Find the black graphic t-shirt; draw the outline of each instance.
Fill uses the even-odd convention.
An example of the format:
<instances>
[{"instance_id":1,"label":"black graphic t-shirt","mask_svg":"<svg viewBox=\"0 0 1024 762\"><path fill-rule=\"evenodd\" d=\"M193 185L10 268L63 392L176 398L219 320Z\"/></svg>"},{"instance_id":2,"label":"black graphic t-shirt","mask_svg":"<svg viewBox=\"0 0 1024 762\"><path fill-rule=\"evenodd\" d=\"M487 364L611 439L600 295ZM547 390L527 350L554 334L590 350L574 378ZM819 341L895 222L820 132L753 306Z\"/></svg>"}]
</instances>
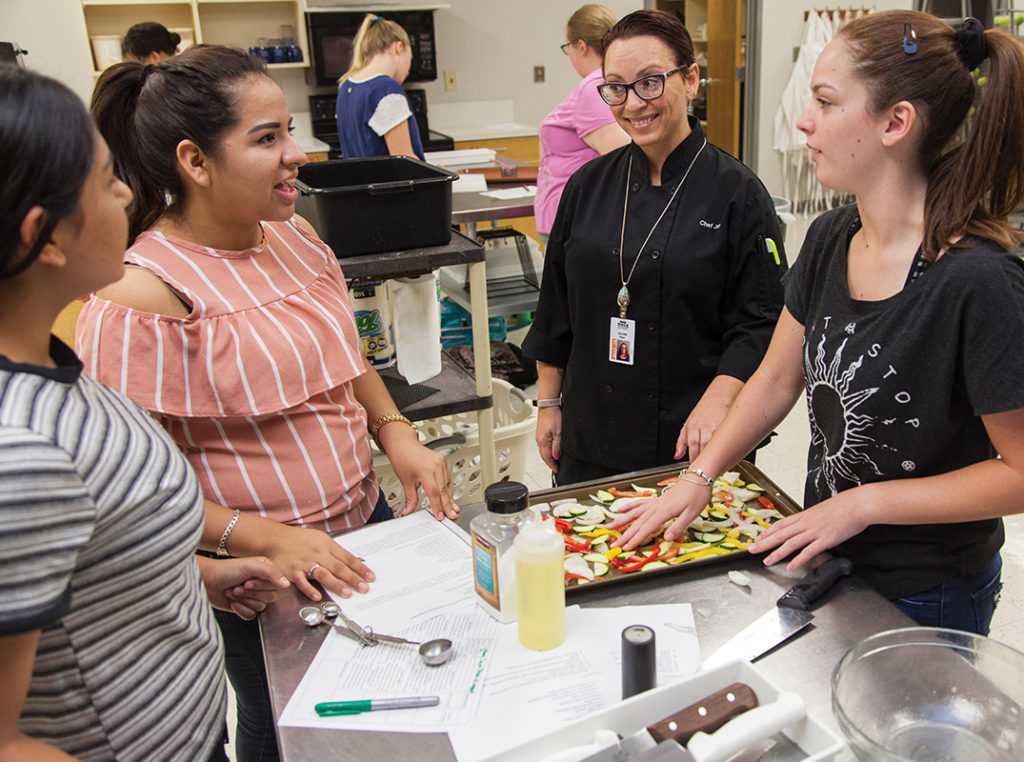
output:
<instances>
[{"instance_id":1,"label":"black graphic t-shirt","mask_svg":"<svg viewBox=\"0 0 1024 762\"><path fill-rule=\"evenodd\" d=\"M796 263L785 278L787 309L804 327L803 361L811 435L804 503L808 508L846 489L870 482L937 475L994 457L995 453L980 417L1024 407L1024 277L1024 262L985 242L949 252L930 265L918 262L901 292L879 302L852 299L847 288L847 255L850 239L860 225L855 205L827 212L812 224ZM954 576L979 572L987 565L1003 543L1002 521L996 519L949 524L907 526L875 525L835 549L854 561L858 575L892 599L922 592Z\"/></svg>"}]
</instances>

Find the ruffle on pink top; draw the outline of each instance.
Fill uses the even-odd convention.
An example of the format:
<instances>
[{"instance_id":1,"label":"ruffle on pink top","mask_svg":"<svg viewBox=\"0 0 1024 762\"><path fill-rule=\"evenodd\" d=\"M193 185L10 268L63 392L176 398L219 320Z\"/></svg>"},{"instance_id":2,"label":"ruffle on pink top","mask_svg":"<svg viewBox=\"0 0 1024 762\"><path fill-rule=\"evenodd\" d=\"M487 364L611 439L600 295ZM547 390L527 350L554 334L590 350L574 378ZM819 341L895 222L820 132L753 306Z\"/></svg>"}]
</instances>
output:
<instances>
[{"instance_id":1,"label":"ruffle on pink top","mask_svg":"<svg viewBox=\"0 0 1024 762\"><path fill-rule=\"evenodd\" d=\"M289 222L263 223L263 243L245 251L214 250L157 232L144 232L125 255L125 262L148 269L180 293L193 309L185 320L142 312L93 297L86 302L77 326L77 349L90 374L150 410L173 416L194 417L254 416L285 410L355 378L364 371L361 346L340 267L330 248Z\"/></svg>"}]
</instances>

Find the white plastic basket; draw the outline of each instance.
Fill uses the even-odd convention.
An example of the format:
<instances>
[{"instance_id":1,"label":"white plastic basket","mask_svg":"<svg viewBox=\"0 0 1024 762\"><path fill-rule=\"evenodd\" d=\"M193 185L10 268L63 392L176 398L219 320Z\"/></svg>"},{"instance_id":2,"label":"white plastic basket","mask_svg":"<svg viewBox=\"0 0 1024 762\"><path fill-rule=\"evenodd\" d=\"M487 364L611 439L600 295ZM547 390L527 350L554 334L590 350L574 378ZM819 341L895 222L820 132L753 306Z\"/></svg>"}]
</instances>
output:
<instances>
[{"instance_id":1,"label":"white plastic basket","mask_svg":"<svg viewBox=\"0 0 1024 762\"><path fill-rule=\"evenodd\" d=\"M536 425L536 411L523 392L502 379L493 379L493 391L497 480L523 481L526 459ZM452 497L461 505L482 501L484 487L480 466L480 447L476 421L477 415L475 411L416 422L415 427L421 442L427 442L461 433L466 437L466 443L454 446L446 455L451 475ZM396 513L404 508L405 498L402 486L388 458L374 446L373 463L376 475L388 503ZM421 488L419 494L419 508L425 508L430 505Z\"/></svg>"}]
</instances>

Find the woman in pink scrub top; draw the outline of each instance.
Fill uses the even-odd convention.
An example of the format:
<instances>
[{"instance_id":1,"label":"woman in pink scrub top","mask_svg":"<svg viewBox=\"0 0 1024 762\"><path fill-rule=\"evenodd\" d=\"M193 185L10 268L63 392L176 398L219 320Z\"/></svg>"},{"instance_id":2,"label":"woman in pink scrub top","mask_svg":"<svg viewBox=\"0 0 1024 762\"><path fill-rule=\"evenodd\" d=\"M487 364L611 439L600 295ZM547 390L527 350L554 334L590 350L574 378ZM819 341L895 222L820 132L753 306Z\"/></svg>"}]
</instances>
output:
<instances>
[{"instance_id":1,"label":"woman in pink scrub top","mask_svg":"<svg viewBox=\"0 0 1024 762\"><path fill-rule=\"evenodd\" d=\"M560 47L583 79L558 106L547 115L540 127L541 158L534 206L537 229L545 243L552 227L563 188L569 177L587 161L628 143L630 139L615 121L607 104L601 99L595 87L603 81L601 66L603 52L602 37L618 21L610 10L603 5L589 4L581 7L569 18L566 30L567 42Z\"/></svg>"}]
</instances>

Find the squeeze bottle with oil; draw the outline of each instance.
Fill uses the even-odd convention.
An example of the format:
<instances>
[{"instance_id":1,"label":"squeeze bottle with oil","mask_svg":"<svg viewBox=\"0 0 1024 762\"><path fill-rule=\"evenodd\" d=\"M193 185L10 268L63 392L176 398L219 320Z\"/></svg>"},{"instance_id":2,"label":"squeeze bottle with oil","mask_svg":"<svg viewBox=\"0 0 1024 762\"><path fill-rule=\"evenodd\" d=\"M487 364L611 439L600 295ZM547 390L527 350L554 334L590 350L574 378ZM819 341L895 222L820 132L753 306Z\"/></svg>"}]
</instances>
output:
<instances>
[{"instance_id":1,"label":"squeeze bottle with oil","mask_svg":"<svg viewBox=\"0 0 1024 762\"><path fill-rule=\"evenodd\" d=\"M515 566L519 642L525 647L534 650L545 650L558 647L565 639L564 558L564 540L551 521L531 520L522 525L513 545Z\"/></svg>"},{"instance_id":2,"label":"squeeze bottle with oil","mask_svg":"<svg viewBox=\"0 0 1024 762\"><path fill-rule=\"evenodd\" d=\"M486 511L473 519L470 524L473 554L474 583L479 602L490 615L499 621L506 623L514 621L516 617L515 572L512 549L518 530L529 515L527 486L517 482L508 481L491 484L485 490Z\"/></svg>"}]
</instances>

